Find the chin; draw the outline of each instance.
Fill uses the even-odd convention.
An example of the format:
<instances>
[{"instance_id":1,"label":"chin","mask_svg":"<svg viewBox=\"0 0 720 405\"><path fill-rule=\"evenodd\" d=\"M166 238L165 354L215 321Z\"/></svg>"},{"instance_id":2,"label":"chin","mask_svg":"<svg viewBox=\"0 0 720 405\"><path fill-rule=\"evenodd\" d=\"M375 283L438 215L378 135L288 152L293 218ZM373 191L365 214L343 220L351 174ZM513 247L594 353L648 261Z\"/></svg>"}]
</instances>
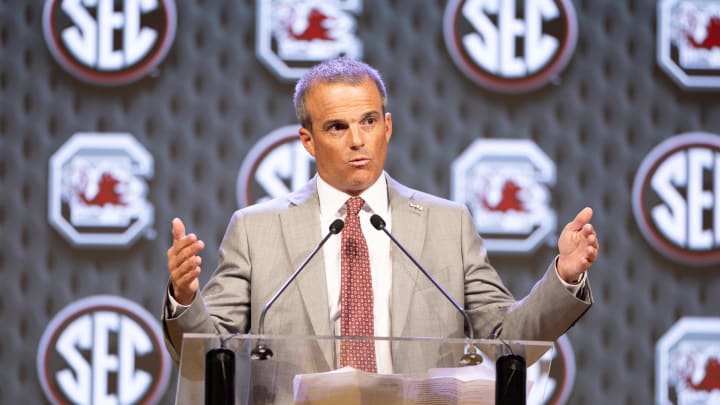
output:
<instances>
[{"instance_id":1,"label":"chin","mask_svg":"<svg viewBox=\"0 0 720 405\"><path fill-rule=\"evenodd\" d=\"M358 194L363 191L370 187L376 181L380 174L374 174L369 172L361 173L356 172L352 173L345 177L346 181L344 186L346 191L351 191L354 193Z\"/></svg>"},{"instance_id":2,"label":"chin","mask_svg":"<svg viewBox=\"0 0 720 405\"><path fill-rule=\"evenodd\" d=\"M345 191L349 194L355 194L353 195L359 194L364 191L368 188L374 183L371 182L352 182L348 184L347 184L345 188Z\"/></svg>"}]
</instances>

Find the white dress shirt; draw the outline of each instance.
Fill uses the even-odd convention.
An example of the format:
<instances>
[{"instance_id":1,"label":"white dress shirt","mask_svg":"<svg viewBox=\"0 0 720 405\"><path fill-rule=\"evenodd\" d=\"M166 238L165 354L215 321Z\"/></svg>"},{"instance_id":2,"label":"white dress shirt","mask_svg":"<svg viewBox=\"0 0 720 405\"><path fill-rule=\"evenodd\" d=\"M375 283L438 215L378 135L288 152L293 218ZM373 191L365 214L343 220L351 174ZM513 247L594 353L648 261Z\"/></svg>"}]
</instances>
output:
<instances>
[{"instance_id":1,"label":"white dress shirt","mask_svg":"<svg viewBox=\"0 0 720 405\"><path fill-rule=\"evenodd\" d=\"M359 196L366 202L359 213L361 228L368 245L373 292L374 336L390 337L390 301L391 281L390 240L383 232L374 228L370 222L370 218L374 213L380 216L386 221L386 228L390 231L391 219L386 179L383 173L375 183ZM333 334L340 336L341 246L341 237L334 237L329 239L323 247L328 297L329 312ZM317 188L320 204L321 225L318 230L323 237L331 223L338 218L345 220L346 210L346 202L351 196L332 187L318 176L317 181ZM378 373L392 373L392 365L389 341L376 341L376 360Z\"/></svg>"}]
</instances>

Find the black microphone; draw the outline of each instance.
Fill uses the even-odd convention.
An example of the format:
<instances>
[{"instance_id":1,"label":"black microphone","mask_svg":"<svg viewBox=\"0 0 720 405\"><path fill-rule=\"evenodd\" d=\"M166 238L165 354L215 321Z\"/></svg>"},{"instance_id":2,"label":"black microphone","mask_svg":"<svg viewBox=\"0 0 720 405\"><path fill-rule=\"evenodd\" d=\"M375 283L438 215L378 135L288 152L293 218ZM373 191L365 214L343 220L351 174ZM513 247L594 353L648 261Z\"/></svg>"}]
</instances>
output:
<instances>
[{"instance_id":1,"label":"black microphone","mask_svg":"<svg viewBox=\"0 0 720 405\"><path fill-rule=\"evenodd\" d=\"M466 324L469 336L465 336L469 340L469 344L465 352L460 361L461 366L477 365L481 363L483 359L478 350L472 342L474 339L474 332L471 321L467 313L428 272L404 247L386 228L386 223L379 215L373 214L370 219L371 224L377 229L383 231L393 242L413 263L431 282L462 315Z\"/></svg>"},{"instance_id":2,"label":"black microphone","mask_svg":"<svg viewBox=\"0 0 720 405\"><path fill-rule=\"evenodd\" d=\"M527 367L525 358L514 353L512 348L506 341L499 337L501 331L501 327L494 331L490 337L493 339L498 339L505 347L507 351L496 359L495 401L495 405L526 405L526 395Z\"/></svg>"},{"instance_id":3,"label":"black microphone","mask_svg":"<svg viewBox=\"0 0 720 405\"><path fill-rule=\"evenodd\" d=\"M337 219L329 225L329 231L326 235L315 248L292 274L288 279L263 307L259 320L258 333L261 336L264 332L264 321L266 313L272 305L306 266L322 247L331 236L340 233L344 227L344 223L342 219ZM264 360L272 357L273 353L271 349L259 341L255 348L251 352L251 358L257 360Z\"/></svg>"},{"instance_id":4,"label":"black microphone","mask_svg":"<svg viewBox=\"0 0 720 405\"><path fill-rule=\"evenodd\" d=\"M526 405L526 383L527 379L526 375L527 369L525 359L521 356L512 353L501 356L497 359L496 364L495 399L495 404L500 405Z\"/></svg>"},{"instance_id":5,"label":"black microphone","mask_svg":"<svg viewBox=\"0 0 720 405\"><path fill-rule=\"evenodd\" d=\"M205 405L233 405L235 402L235 352L224 347L224 340L221 339L221 347L209 350L206 354L205 361Z\"/></svg>"}]
</instances>

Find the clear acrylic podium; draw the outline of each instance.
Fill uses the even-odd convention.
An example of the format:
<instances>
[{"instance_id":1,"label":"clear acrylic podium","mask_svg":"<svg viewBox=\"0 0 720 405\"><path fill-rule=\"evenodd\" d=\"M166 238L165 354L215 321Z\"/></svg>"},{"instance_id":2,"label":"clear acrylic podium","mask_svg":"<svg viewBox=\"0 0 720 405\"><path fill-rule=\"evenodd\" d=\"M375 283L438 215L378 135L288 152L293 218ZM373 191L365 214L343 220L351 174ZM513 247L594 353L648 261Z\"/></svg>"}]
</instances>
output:
<instances>
[{"instance_id":1,"label":"clear acrylic podium","mask_svg":"<svg viewBox=\"0 0 720 405\"><path fill-rule=\"evenodd\" d=\"M234 352L234 396L236 405L294 404L294 390L297 382L295 377L327 372L338 369L338 349L341 339L354 339L388 340L391 348L394 376L425 380L429 372L440 372L468 371L469 367L458 367L459 361L469 347L477 348L483 359L481 366L471 366L491 374L494 382L496 358L511 352L525 358L528 367L527 376L528 385L527 397L543 397L553 355L553 342L537 341L509 341L477 339L472 341L463 339L413 337L373 338L258 335L220 336L205 334L185 334L180 361L176 399L176 405L205 404L205 369L206 353L221 346ZM320 386L326 391L320 396L325 399L318 401L298 401L304 404L322 404L349 403L342 398L333 398L334 390ZM273 351L273 357L263 360L253 359L251 353L260 343ZM364 399L355 403L364 404L379 403L375 397L359 395ZM381 402L387 405L413 403L384 398ZM323 374L311 381L328 381L329 388L332 374ZM494 403L493 396L490 402L458 401L454 403L470 404ZM391 384L393 380L380 382L380 384ZM378 378L387 375L370 375Z\"/></svg>"}]
</instances>

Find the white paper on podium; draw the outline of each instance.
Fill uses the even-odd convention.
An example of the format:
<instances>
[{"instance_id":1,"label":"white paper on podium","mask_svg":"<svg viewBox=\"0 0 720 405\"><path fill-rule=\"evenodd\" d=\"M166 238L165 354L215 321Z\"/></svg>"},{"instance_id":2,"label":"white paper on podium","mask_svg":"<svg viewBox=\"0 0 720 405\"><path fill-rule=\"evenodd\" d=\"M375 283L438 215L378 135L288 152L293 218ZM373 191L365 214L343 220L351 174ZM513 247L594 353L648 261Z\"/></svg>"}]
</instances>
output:
<instances>
[{"instance_id":1,"label":"white paper on podium","mask_svg":"<svg viewBox=\"0 0 720 405\"><path fill-rule=\"evenodd\" d=\"M378 374L366 372L349 367L345 367L331 372L297 375L294 379L294 403L298 405L327 405L341 403L348 405L366 405L377 404L400 405L493 405L495 398L494 370L484 365L466 367L429 369L425 378L412 378L396 374ZM531 382L526 389L530 390Z\"/></svg>"}]
</instances>

